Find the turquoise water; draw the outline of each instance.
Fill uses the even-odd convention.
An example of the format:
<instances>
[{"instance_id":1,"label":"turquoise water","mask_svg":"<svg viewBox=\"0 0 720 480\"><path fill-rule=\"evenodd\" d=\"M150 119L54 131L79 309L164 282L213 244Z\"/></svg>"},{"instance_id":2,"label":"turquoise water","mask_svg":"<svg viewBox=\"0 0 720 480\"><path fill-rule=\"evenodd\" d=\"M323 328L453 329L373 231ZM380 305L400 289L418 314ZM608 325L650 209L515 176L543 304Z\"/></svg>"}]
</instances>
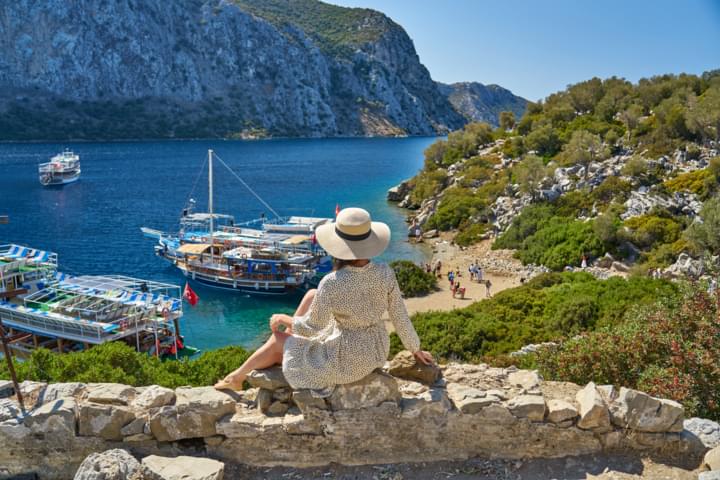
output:
<instances>
[{"instance_id":1,"label":"turquoise water","mask_svg":"<svg viewBox=\"0 0 720 480\"><path fill-rule=\"evenodd\" d=\"M207 175L201 170L210 147L281 215L311 215L333 217L336 203L342 207L359 206L368 209L375 219L389 223L394 237L384 259L404 258L418 261L424 257L424 253L407 243L405 213L385 201L386 189L415 174L422 164L422 152L435 138L406 138L401 139L317 139L250 141L198 141L56 144L0 144L0 214L10 215L10 224L0 226L0 243L15 242L58 252L62 270L72 274L123 274L183 285L183 277L165 262L153 255L154 242L141 236L140 227L145 226L167 230L176 228L178 217L193 188L199 211L207 206ZM266 336L268 316L276 312L291 312L298 297L269 299L222 292L195 286L201 300L195 308L186 304L181 327L189 345L205 349L234 344L255 347ZM215 211L234 215L238 221L256 218L267 210L221 166L215 165ZM81 155L82 176L79 182L59 188L42 188L37 179L37 164L66 147Z\"/></svg>"}]
</instances>

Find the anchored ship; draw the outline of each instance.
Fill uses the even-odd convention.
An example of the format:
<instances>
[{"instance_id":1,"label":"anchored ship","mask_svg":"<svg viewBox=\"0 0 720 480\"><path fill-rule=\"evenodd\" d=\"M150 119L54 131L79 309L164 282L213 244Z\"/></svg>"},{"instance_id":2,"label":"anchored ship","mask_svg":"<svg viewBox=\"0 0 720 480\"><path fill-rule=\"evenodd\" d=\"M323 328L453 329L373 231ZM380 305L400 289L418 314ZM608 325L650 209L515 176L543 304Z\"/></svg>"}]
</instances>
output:
<instances>
[{"instance_id":1,"label":"anchored ship","mask_svg":"<svg viewBox=\"0 0 720 480\"><path fill-rule=\"evenodd\" d=\"M176 233L167 233L145 227L141 229L145 236L157 240L154 253L173 264L186 278L210 287L261 295L280 295L316 286L320 278L331 269L331 258L318 246L314 238L314 229L332 219L313 217L281 217L218 157L209 149L208 154L208 213L193 213L194 200L184 209L180 221L180 230ZM276 216L272 219L262 218L238 224L232 216L213 212L213 158L218 159L242 184Z\"/></svg>"},{"instance_id":2,"label":"anchored ship","mask_svg":"<svg viewBox=\"0 0 720 480\"><path fill-rule=\"evenodd\" d=\"M67 149L65 151L52 157L49 162L40 164L38 168L39 178L40 183L45 186L49 186L62 185L74 182L79 179L81 172L80 160L78 155Z\"/></svg>"},{"instance_id":3,"label":"anchored ship","mask_svg":"<svg viewBox=\"0 0 720 480\"><path fill-rule=\"evenodd\" d=\"M72 276L58 271L56 253L11 244L0 246L0 319L9 336L8 344L17 356L26 357L36 348L43 347L61 353L81 350L112 341L123 341L138 351L162 358L176 358L193 355L197 350L184 345L178 323L183 314L180 287L131 277L116 275L86 275Z\"/></svg>"}]
</instances>

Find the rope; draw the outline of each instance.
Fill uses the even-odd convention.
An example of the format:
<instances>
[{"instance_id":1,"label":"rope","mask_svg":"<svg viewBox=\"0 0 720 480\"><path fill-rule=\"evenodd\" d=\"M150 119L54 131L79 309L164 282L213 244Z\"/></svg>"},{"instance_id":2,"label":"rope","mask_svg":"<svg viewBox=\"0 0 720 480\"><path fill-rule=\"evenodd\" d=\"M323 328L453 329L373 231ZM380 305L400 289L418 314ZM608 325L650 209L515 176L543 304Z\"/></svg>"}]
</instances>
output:
<instances>
[{"instance_id":1,"label":"rope","mask_svg":"<svg viewBox=\"0 0 720 480\"><path fill-rule=\"evenodd\" d=\"M206 155L205 158L203 165L199 171L197 175L189 195L188 196L186 200L185 205L187 205L192 198L195 190L204 171L208 161L208 159Z\"/></svg>"},{"instance_id":2,"label":"rope","mask_svg":"<svg viewBox=\"0 0 720 480\"><path fill-rule=\"evenodd\" d=\"M254 196L260 202L273 214L278 218L282 217L264 200L238 175L221 159L218 155L213 152L214 155L231 174Z\"/></svg>"}]
</instances>

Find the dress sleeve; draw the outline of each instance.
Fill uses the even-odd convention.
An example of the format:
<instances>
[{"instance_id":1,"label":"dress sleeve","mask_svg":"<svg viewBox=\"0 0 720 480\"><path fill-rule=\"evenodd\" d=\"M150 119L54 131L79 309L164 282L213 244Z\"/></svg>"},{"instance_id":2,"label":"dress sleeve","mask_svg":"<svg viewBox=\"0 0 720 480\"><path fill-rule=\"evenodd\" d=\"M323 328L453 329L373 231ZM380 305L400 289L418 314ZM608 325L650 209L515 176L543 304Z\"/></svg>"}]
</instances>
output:
<instances>
[{"instance_id":1,"label":"dress sleeve","mask_svg":"<svg viewBox=\"0 0 720 480\"><path fill-rule=\"evenodd\" d=\"M328 327L332 322L332 311L330 307L328 288L323 288L324 281L321 283L307 313L302 316L293 316L293 334L305 337L313 337L319 332Z\"/></svg>"},{"instance_id":2,"label":"dress sleeve","mask_svg":"<svg viewBox=\"0 0 720 480\"><path fill-rule=\"evenodd\" d=\"M405 348L413 353L420 350L420 340L409 317L394 271L388 266L389 274L388 310L390 319Z\"/></svg>"}]
</instances>

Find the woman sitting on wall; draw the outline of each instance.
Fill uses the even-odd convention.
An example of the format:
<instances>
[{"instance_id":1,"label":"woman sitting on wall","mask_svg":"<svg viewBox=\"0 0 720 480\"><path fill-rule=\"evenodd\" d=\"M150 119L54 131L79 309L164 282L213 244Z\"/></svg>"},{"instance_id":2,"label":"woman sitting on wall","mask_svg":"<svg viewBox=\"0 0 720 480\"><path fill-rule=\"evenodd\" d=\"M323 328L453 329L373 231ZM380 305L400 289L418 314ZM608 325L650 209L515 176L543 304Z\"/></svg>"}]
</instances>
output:
<instances>
[{"instance_id":1,"label":"woman sitting on wall","mask_svg":"<svg viewBox=\"0 0 720 480\"><path fill-rule=\"evenodd\" d=\"M217 383L214 388L240 390L249 372L281 363L287 382L295 389L312 389L328 395L335 385L355 382L383 366L389 355L390 341L382 316L387 311L396 331L405 347L422 363L429 364L433 362L432 355L420 349L420 341L408 316L394 272L388 265L369 260L384 251L390 242L390 229L384 223L372 222L369 212L358 208L347 208L338 213L336 222L320 226L316 232L317 241L335 260L335 270L322 279L317 290L311 290L305 295L293 317L282 314L274 314L269 322L273 334L266 343L252 354L242 366Z\"/></svg>"}]
</instances>

